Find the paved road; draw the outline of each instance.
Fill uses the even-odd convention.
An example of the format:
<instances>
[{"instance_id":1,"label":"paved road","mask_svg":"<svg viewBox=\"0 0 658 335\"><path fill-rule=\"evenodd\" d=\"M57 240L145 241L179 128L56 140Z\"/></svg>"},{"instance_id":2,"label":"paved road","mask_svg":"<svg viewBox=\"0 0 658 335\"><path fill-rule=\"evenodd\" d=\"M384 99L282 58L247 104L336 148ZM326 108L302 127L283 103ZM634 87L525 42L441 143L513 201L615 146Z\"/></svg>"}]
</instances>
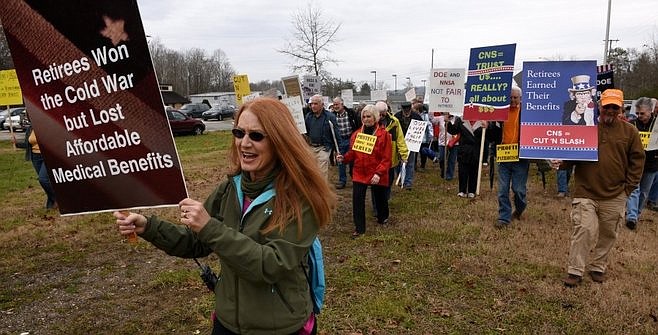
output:
<instances>
[{"instance_id":1,"label":"paved road","mask_svg":"<svg viewBox=\"0 0 658 335\"><path fill-rule=\"evenodd\" d=\"M206 126L206 131L230 130L233 126L233 119L228 119L223 121L203 121ZM7 141L11 138L9 130L0 130L0 141ZM24 132L20 131L14 133L17 141L22 141L24 138Z\"/></svg>"}]
</instances>

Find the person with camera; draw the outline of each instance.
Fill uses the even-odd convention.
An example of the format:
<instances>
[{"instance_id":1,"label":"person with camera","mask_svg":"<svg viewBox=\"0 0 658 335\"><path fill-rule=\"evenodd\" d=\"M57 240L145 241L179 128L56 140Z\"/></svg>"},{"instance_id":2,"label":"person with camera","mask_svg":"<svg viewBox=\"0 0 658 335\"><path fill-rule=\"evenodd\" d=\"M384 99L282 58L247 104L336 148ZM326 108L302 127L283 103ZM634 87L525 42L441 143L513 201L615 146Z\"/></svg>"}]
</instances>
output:
<instances>
[{"instance_id":1,"label":"person with camera","mask_svg":"<svg viewBox=\"0 0 658 335\"><path fill-rule=\"evenodd\" d=\"M169 222L154 216L147 218L141 214L120 212L114 213L120 234L127 235L135 233L170 255L184 258L203 257L215 252L220 259L221 273L215 289L216 300L212 334L316 334L317 326L304 266L308 251L319 230L330 222L336 203L336 195L319 168L318 163L306 142L297 129L294 121L286 106L275 99L260 98L242 105L236 115L232 141L228 157L231 170L227 180L223 181L204 203L188 198L180 201L180 223Z\"/></svg>"}]
</instances>

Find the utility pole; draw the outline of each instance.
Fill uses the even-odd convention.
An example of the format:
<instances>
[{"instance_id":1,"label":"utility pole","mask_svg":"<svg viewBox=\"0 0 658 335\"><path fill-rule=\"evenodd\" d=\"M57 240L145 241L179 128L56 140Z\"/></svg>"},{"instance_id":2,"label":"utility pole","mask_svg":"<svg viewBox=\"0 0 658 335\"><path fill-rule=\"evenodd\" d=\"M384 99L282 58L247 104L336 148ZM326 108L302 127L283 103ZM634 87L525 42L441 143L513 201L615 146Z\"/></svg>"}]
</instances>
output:
<instances>
[{"instance_id":1,"label":"utility pole","mask_svg":"<svg viewBox=\"0 0 658 335\"><path fill-rule=\"evenodd\" d=\"M610 24L611 8L611 1L613 0L608 0L608 11L606 29L605 43L603 63L606 64L608 63L609 47L610 42L609 37Z\"/></svg>"}]
</instances>

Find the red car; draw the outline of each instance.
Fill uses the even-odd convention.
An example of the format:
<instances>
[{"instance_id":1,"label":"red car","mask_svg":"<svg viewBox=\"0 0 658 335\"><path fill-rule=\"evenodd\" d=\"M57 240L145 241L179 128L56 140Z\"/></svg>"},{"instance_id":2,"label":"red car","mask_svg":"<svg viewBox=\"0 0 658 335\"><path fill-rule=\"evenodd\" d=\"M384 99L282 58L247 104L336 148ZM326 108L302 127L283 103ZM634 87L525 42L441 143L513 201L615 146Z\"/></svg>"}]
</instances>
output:
<instances>
[{"instance_id":1,"label":"red car","mask_svg":"<svg viewBox=\"0 0 658 335\"><path fill-rule=\"evenodd\" d=\"M166 112L168 117L172 133L175 135L178 134L184 134L201 135L205 131L206 127L204 123L200 120L193 118L189 117L177 110L169 109Z\"/></svg>"}]
</instances>

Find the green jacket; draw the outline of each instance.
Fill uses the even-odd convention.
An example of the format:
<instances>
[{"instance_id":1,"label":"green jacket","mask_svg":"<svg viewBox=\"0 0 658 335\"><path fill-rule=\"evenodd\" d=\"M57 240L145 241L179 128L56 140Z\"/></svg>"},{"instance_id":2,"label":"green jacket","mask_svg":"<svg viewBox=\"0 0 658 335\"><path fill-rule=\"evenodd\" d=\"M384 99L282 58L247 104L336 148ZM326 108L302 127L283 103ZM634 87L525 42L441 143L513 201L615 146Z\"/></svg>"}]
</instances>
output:
<instances>
[{"instance_id":1,"label":"green jacket","mask_svg":"<svg viewBox=\"0 0 658 335\"><path fill-rule=\"evenodd\" d=\"M392 151L391 168L398 166L400 158L405 161L408 159L409 153L405 140L403 131L402 131L400 122L394 115L389 112L386 119L381 121L384 125L386 130L391 134L392 140Z\"/></svg>"},{"instance_id":2,"label":"green jacket","mask_svg":"<svg viewBox=\"0 0 658 335\"><path fill-rule=\"evenodd\" d=\"M303 224L302 232L298 232L297 224L291 223L281 236L277 229L263 236L260 231L266 227L273 210L275 193L272 187L254 200L243 216L242 205L243 196L240 185L240 175L221 183L203 204L212 218L204 228L196 235L184 226L163 221L155 217L149 218L147 228L141 236L170 255L186 258L208 256L212 251L220 257L221 271L215 291L216 297L216 316L227 329L240 334L290 334L300 329L311 315L313 308L307 281L301 264L306 262L307 252L318 232L317 221L309 205L302 206Z\"/></svg>"}]
</instances>

